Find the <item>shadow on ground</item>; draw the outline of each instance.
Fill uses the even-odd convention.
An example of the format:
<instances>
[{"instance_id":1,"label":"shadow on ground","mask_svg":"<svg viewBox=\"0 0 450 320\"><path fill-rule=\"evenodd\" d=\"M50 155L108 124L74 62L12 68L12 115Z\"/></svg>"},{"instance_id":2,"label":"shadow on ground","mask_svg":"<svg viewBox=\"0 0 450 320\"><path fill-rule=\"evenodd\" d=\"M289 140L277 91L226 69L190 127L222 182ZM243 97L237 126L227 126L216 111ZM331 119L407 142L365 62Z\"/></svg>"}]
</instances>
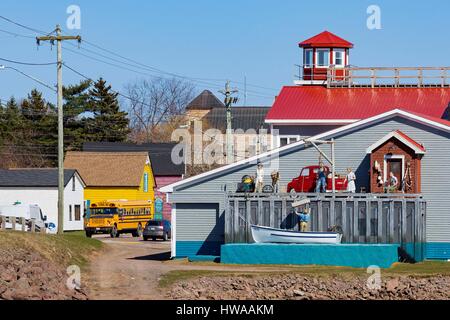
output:
<instances>
[{"instance_id":1,"label":"shadow on ground","mask_svg":"<svg viewBox=\"0 0 450 320\"><path fill-rule=\"evenodd\" d=\"M163 252L149 255L133 257L134 258L127 258L130 260L139 260L158 261L165 261L170 260L170 255L171 255L170 251L166 251L168 252Z\"/></svg>"}]
</instances>

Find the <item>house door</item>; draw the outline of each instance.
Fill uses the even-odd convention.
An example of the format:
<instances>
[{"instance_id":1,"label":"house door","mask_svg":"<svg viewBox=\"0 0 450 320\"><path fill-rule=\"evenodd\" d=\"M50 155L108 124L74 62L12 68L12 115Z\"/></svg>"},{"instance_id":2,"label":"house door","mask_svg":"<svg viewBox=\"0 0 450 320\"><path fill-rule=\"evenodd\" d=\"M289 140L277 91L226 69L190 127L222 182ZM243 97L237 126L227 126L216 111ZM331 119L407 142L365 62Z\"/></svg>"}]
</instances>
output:
<instances>
[{"instance_id":1,"label":"house door","mask_svg":"<svg viewBox=\"0 0 450 320\"><path fill-rule=\"evenodd\" d=\"M389 177L391 172L394 174L398 181L398 185L396 190L399 191L401 190L402 182L402 174L403 170L402 165L402 159L387 159L387 176L389 180Z\"/></svg>"}]
</instances>

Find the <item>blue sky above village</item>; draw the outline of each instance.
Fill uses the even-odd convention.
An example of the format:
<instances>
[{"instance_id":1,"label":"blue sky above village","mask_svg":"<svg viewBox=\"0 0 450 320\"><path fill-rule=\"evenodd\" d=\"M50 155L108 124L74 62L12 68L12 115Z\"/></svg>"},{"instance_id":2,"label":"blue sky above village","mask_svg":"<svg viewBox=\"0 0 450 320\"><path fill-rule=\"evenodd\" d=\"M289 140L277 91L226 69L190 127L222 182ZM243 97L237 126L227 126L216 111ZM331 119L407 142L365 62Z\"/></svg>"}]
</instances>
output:
<instances>
[{"instance_id":1,"label":"blue sky above village","mask_svg":"<svg viewBox=\"0 0 450 320\"><path fill-rule=\"evenodd\" d=\"M209 89L215 93L223 86L225 79L234 81L233 86L240 88L241 105L243 104L244 78L247 77L247 105L270 105L283 85L291 85L297 70L294 65L301 62L301 52L297 45L301 41L323 31L328 30L356 44L350 56L352 66L447 66L450 53L450 47L445 40L450 2L433 0L425 1L296 1L240 0L218 1L197 0L187 1L43 1L17 1L3 0L0 4L0 14L22 24L39 30L52 31L58 22L66 34L79 34L86 40L123 56L140 62L148 67L138 68L125 64L130 62L82 43L80 50L68 44L63 46L79 53L63 50L63 61L84 75L96 79L101 76L111 83L114 89L125 92L125 85L135 80L160 75L154 68L194 79L198 91ZM0 19L0 39L3 43L0 58L37 63L56 61L56 48L50 49L48 44L37 49L33 32ZM11 70L0 70L0 97L3 101L13 95L20 99L35 87L44 92L47 99L54 103L57 97L50 90ZM1 61L0 64L13 66L50 84L56 83L56 66L23 66ZM66 30L67 7L74 4L81 8L81 30ZM366 25L368 5L377 4L381 10L381 30L369 30ZM78 82L82 78L65 68L63 77L66 85ZM104 56L123 61L122 63L108 59ZM98 60L89 59L86 55Z\"/></svg>"}]
</instances>

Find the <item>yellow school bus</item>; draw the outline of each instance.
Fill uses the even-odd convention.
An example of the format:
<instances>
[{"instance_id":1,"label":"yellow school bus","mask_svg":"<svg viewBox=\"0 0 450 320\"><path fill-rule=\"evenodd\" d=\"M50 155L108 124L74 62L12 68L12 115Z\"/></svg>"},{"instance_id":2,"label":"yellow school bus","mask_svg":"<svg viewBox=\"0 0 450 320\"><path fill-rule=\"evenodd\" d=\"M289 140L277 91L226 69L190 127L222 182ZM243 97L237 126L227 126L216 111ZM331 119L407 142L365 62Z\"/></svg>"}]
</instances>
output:
<instances>
[{"instance_id":1,"label":"yellow school bus","mask_svg":"<svg viewBox=\"0 0 450 320\"><path fill-rule=\"evenodd\" d=\"M127 233L131 233L135 237L140 237L147 221L153 219L153 203L149 200L106 200L90 204L89 216L86 220L85 227L86 236L89 237L96 233L109 233L113 237L119 237L120 234Z\"/></svg>"}]
</instances>

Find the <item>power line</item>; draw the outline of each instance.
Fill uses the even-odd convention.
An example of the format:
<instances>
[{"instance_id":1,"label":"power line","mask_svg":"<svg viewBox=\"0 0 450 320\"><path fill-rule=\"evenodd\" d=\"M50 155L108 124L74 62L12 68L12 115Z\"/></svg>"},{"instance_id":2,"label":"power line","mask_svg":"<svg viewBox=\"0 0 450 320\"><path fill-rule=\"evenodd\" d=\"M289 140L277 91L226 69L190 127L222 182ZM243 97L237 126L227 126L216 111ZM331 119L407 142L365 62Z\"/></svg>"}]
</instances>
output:
<instances>
[{"instance_id":1,"label":"power line","mask_svg":"<svg viewBox=\"0 0 450 320\"><path fill-rule=\"evenodd\" d=\"M13 70L38 83L46 87L55 92L56 92L56 89L35 77L25 73L20 70L13 67L7 66L3 66L4 69L9 69Z\"/></svg>"},{"instance_id":2,"label":"power line","mask_svg":"<svg viewBox=\"0 0 450 320\"><path fill-rule=\"evenodd\" d=\"M4 58L0 58L1 61L4 61L16 64L31 66L41 66L56 65L56 62L42 63L36 63L24 62L13 60L6 59Z\"/></svg>"},{"instance_id":3,"label":"power line","mask_svg":"<svg viewBox=\"0 0 450 320\"><path fill-rule=\"evenodd\" d=\"M1 15L0 14L0 19L2 19L8 22L23 28L28 30L31 31L41 34L50 34L54 32L55 31L49 32L51 33L47 33L44 31L40 30L30 27L27 26L17 22L11 19L5 17Z\"/></svg>"},{"instance_id":4,"label":"power line","mask_svg":"<svg viewBox=\"0 0 450 320\"><path fill-rule=\"evenodd\" d=\"M0 29L0 32L2 32L13 36L16 37L28 38L35 39L35 37L30 35L25 35L12 32L8 31L9 30Z\"/></svg>"},{"instance_id":5,"label":"power line","mask_svg":"<svg viewBox=\"0 0 450 320\"><path fill-rule=\"evenodd\" d=\"M209 81L218 81L223 82L223 79L214 79L200 78L190 77L162 70L142 63L133 59L128 58L113 51L102 47L96 44L90 42L86 40L82 41L93 47L103 51L127 61L131 62L142 67L148 68L151 72L155 72L189 80L198 83L216 88L220 88L222 87L215 83L206 82ZM133 72L149 76L155 77L157 76L146 73L141 72L134 70L118 65L109 63L99 59L65 48L67 50L72 52L76 54L82 55L93 60L104 63ZM49 35L55 32L55 30L49 33L41 30L24 25L13 20L0 15L0 18L8 22L28 30L42 34ZM273 99L273 96L264 95L263 93L255 91L248 90L249 95L262 98ZM256 85L255 85L247 83L247 87L248 86L276 91L279 91L275 89ZM121 62L115 59L101 55L106 58L120 63L125 64L123 61ZM85 48L83 49L98 55L100 55L99 53ZM234 83L242 84L242 82L236 81L230 81ZM133 65L127 64L131 67Z\"/></svg>"}]
</instances>

